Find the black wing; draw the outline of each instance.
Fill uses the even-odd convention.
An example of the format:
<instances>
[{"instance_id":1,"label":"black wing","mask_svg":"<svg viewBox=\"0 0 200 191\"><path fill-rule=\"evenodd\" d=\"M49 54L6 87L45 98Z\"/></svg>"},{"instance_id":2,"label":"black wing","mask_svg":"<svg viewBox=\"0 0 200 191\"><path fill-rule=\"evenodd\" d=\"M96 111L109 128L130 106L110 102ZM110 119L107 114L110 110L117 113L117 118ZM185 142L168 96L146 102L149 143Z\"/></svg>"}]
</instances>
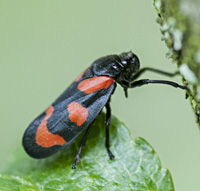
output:
<instances>
[{"instance_id":1,"label":"black wing","mask_svg":"<svg viewBox=\"0 0 200 191\"><path fill-rule=\"evenodd\" d=\"M26 131L23 138L23 145L26 151L31 157L36 158L44 158L49 156L55 153L73 141L85 128L89 126L101 111L105 105L108 101L115 88L116 84L114 79L107 76L92 76L90 69L86 69L88 70L79 76L50 107L33 121L29 126Z\"/></svg>"}]
</instances>

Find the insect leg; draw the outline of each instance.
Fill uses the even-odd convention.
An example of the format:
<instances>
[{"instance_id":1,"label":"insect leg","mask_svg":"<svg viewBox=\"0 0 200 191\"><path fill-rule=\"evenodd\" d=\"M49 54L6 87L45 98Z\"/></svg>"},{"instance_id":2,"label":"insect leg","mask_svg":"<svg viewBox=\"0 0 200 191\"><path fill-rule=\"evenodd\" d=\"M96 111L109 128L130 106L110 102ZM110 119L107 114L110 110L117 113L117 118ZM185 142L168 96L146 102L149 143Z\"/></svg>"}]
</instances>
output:
<instances>
[{"instance_id":1,"label":"insect leg","mask_svg":"<svg viewBox=\"0 0 200 191\"><path fill-rule=\"evenodd\" d=\"M128 98L128 92L127 87L124 87L125 97Z\"/></svg>"},{"instance_id":2,"label":"insect leg","mask_svg":"<svg viewBox=\"0 0 200 191\"><path fill-rule=\"evenodd\" d=\"M107 109L106 116L106 138L105 145L109 156L111 160L114 159L114 156L110 150L109 137L109 128L111 120L111 110L110 105L108 100L108 103L106 105L106 111Z\"/></svg>"},{"instance_id":3,"label":"insect leg","mask_svg":"<svg viewBox=\"0 0 200 191\"><path fill-rule=\"evenodd\" d=\"M157 73L163 75L170 77L173 77L179 74L179 72L177 71L173 73L167 72L161 70L148 67L144 67L146 68L142 68L141 71L140 69L138 73L134 75L132 79L131 78L132 81L136 79L144 73L144 72L149 71Z\"/></svg>"},{"instance_id":4,"label":"insect leg","mask_svg":"<svg viewBox=\"0 0 200 191\"><path fill-rule=\"evenodd\" d=\"M139 80L131 83L126 82L124 83L128 83L126 85L130 88L132 88L148 84L152 83L163 84L172 86L176 88L187 89L188 89L188 86L186 85L180 85L174 82L170 81L160 80L156 80L142 79L143 80Z\"/></svg>"},{"instance_id":5,"label":"insect leg","mask_svg":"<svg viewBox=\"0 0 200 191\"><path fill-rule=\"evenodd\" d=\"M72 169L76 169L76 163L80 161L82 148L85 146L87 139L88 136L92 126L94 122L94 120L88 127L84 136L81 141L81 143L75 159L73 164L72 165Z\"/></svg>"}]
</instances>

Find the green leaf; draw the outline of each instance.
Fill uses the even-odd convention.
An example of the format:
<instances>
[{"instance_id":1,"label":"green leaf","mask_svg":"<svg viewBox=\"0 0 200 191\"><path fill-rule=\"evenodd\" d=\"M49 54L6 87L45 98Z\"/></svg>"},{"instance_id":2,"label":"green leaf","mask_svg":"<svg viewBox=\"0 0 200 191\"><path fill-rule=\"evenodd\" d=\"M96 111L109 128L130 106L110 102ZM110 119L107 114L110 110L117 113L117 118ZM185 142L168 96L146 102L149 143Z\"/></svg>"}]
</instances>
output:
<instances>
[{"instance_id":1,"label":"green leaf","mask_svg":"<svg viewBox=\"0 0 200 191\"><path fill-rule=\"evenodd\" d=\"M162 168L160 160L152 147L142 138L138 138L134 141L132 140L129 132L123 123L114 117L112 117L112 122L110 127L111 145L111 150L115 156L115 160L109 160L105 146L105 114L101 114L97 119L91 131L85 148L83 149L81 162L77 164L77 170L70 169L78 148L78 140L62 151L55 155L46 159L39 160L31 159L22 151L17 151L14 161L7 167L4 174L0 176L0 190L10 190L31 191L46 190L50 191L59 190L68 190L72 191L79 190L116 190L153 191L173 191L174 188L171 176L168 170Z\"/></svg>"}]
</instances>

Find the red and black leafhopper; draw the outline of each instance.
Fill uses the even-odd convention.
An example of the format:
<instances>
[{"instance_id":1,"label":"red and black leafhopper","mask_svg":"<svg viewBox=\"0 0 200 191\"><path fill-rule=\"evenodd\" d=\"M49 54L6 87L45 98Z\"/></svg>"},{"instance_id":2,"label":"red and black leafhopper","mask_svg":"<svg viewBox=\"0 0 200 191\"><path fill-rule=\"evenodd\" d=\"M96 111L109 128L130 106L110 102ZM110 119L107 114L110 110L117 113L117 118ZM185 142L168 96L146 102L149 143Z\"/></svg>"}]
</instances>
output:
<instances>
[{"instance_id":1,"label":"red and black leafhopper","mask_svg":"<svg viewBox=\"0 0 200 191\"><path fill-rule=\"evenodd\" d=\"M105 127L106 131L106 138L105 145L110 159L114 159L114 156L110 150L109 145L109 127L111 119L110 98L113 93L114 93L117 83L123 87L126 97L128 96L127 89L153 83L164 84L183 89L187 89L187 86L181 85L174 82L162 80L151 80L147 79L135 80L139 77L146 71L154 72L171 77L175 76L178 72L170 73L152 68L146 68L140 69L140 63L138 57L130 51L119 55L110 55L100 58L93 62L91 66L78 76L72 84L40 115L30 124L24 134L23 141L23 145L26 151L31 157L40 159L50 156L54 154L68 145L76 138L87 128L86 132L82 139L77 155L72 165L72 169L76 168L76 164L80 159L82 148L85 146L88 135L95 119L102 110L105 105L106 109L106 123Z\"/></svg>"}]
</instances>

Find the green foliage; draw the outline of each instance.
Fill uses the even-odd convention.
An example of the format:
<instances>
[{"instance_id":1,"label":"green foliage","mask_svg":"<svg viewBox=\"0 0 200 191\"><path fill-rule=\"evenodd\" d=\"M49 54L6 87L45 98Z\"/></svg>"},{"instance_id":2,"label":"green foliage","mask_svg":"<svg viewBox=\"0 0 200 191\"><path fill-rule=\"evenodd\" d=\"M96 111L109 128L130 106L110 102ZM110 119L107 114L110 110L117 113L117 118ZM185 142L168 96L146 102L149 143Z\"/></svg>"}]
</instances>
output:
<instances>
[{"instance_id":1,"label":"green foliage","mask_svg":"<svg viewBox=\"0 0 200 191\"><path fill-rule=\"evenodd\" d=\"M183 81L188 84L190 90L186 92L189 95L192 107L193 107L197 120L200 126L200 42L200 21L199 17L200 13L200 1L198 0L162 0L154 0L154 5L156 9L159 16L157 20L161 27L162 37L169 49L169 53L168 54L178 66L183 77Z\"/></svg>"},{"instance_id":2,"label":"green foliage","mask_svg":"<svg viewBox=\"0 0 200 191\"><path fill-rule=\"evenodd\" d=\"M77 164L77 170L70 169L78 148L78 143L76 142L70 145L71 146L55 155L46 159L39 160L31 159L22 151L18 151L16 152L14 161L9 164L3 175L0 175L0 190L9 191L13 191L17 190L24 191L31 191L46 190L50 191L61 190L68 190L72 191L79 190L116 190L155 191L173 191L174 189L171 176L168 170L162 168L160 160L152 147L142 138L138 138L134 141L132 141L129 131L119 120L113 117L110 129L111 141L111 149L115 156L115 160L109 160L104 144L105 144L105 115L101 114L97 119L89 136L86 147L83 150L81 162Z\"/></svg>"}]
</instances>

